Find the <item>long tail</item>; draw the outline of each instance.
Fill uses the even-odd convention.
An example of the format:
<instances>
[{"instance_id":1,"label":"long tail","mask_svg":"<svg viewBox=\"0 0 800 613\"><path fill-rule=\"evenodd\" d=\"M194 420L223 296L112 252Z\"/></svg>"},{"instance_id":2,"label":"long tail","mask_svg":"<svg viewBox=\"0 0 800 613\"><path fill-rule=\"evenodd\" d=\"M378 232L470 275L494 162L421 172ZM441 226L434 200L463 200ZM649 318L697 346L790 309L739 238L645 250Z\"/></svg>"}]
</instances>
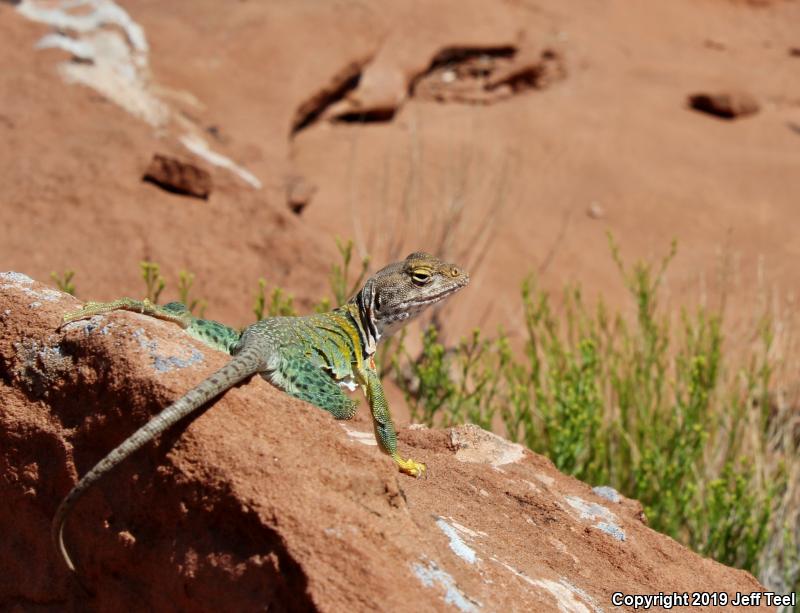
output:
<instances>
[{"instance_id":1,"label":"long tail","mask_svg":"<svg viewBox=\"0 0 800 613\"><path fill-rule=\"evenodd\" d=\"M188 415L237 383L266 368L261 350L254 346L250 346L234 357L231 361L188 392L178 400L163 410L119 445L84 475L61 502L52 521L51 536L56 549L59 550L69 570L75 573L75 567L64 544L63 533L66 520L78 499L96 482L131 454Z\"/></svg>"}]
</instances>

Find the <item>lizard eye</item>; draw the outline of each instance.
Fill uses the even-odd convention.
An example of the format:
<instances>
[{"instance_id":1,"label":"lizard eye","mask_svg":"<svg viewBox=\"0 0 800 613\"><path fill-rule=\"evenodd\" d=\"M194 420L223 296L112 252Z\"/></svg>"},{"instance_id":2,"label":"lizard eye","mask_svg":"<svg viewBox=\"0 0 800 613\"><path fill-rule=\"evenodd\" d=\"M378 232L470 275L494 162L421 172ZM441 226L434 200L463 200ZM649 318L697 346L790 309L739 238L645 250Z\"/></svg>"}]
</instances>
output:
<instances>
[{"instance_id":1,"label":"lizard eye","mask_svg":"<svg viewBox=\"0 0 800 613\"><path fill-rule=\"evenodd\" d=\"M411 277L413 282L417 285L423 285L429 282L431 278L431 274L423 270L412 271Z\"/></svg>"}]
</instances>

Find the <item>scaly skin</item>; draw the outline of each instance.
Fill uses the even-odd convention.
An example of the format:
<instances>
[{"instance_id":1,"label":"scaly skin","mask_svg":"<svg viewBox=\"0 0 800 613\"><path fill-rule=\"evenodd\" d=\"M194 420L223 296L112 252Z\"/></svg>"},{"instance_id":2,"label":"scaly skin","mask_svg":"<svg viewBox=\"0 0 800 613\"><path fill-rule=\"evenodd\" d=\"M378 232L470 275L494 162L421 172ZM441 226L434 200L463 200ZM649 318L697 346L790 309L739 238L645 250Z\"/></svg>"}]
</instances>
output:
<instances>
[{"instance_id":1,"label":"scaly skin","mask_svg":"<svg viewBox=\"0 0 800 613\"><path fill-rule=\"evenodd\" d=\"M261 320L241 332L214 321L195 318L182 303L171 303L161 307L150 302L125 298L109 303L87 303L82 309L65 315L64 322L121 309L134 311L178 324L192 336L214 348L229 352L233 359L154 417L112 451L80 479L59 505L52 523L52 538L72 572L76 570L62 539L65 523L75 503L92 485L126 458L180 420L241 381L258 372L279 389L328 411L337 419L350 419L354 414L358 403L345 395L341 388L359 386L367 397L372 413L374 430L381 449L393 459L401 472L416 477L425 476L425 463L403 458L397 452L396 434L374 358L378 342L418 315L429 306L441 301L468 284L469 275L456 266L424 253L413 253L403 260L378 271L348 303L330 312L302 317L277 317Z\"/></svg>"}]
</instances>

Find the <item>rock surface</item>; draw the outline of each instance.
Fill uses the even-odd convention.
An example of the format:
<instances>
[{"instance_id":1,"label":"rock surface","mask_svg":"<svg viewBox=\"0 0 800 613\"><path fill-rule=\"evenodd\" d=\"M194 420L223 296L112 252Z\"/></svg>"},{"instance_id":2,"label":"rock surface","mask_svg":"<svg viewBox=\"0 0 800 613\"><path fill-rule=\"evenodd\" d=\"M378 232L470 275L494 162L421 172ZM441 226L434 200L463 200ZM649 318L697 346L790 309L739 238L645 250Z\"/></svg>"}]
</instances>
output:
<instances>
[{"instance_id":1,"label":"rock surface","mask_svg":"<svg viewBox=\"0 0 800 613\"><path fill-rule=\"evenodd\" d=\"M732 92L698 93L689 96L689 104L693 109L726 119L734 119L756 114L760 108L758 102L752 95L745 92L730 91Z\"/></svg>"},{"instance_id":2,"label":"rock surface","mask_svg":"<svg viewBox=\"0 0 800 613\"><path fill-rule=\"evenodd\" d=\"M143 180L150 182L168 191L204 199L208 198L212 190L212 181L210 173L206 170L194 164L172 157L159 154L155 154L144 173Z\"/></svg>"},{"instance_id":3,"label":"rock surface","mask_svg":"<svg viewBox=\"0 0 800 613\"><path fill-rule=\"evenodd\" d=\"M58 327L63 313L78 306L75 299L16 273L0 273L0 518L0 611L112 610L271 611L612 611L612 593L639 594L706 591L747 592L763 590L753 576L701 557L644 525L640 505L607 488L593 488L559 473L548 460L470 425L446 430L411 428L401 433L401 452L428 463L430 478L418 481L400 475L374 444L365 407L353 423L338 423L322 411L282 394L257 377L235 389L128 460L79 502L65 535L83 579L95 594L88 597L68 576L48 539L51 515L76 478L147 419L227 360L227 356L203 347L174 326L132 313L119 312Z\"/></svg>"}]
</instances>

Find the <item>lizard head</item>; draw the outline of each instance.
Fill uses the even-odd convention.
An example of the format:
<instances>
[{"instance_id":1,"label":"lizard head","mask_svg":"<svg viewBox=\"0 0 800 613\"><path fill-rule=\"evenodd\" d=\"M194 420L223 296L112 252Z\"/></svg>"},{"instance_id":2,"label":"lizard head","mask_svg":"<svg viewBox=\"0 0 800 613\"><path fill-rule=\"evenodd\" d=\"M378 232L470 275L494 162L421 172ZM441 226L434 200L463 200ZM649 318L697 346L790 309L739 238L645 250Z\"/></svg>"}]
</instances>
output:
<instances>
[{"instance_id":1,"label":"lizard head","mask_svg":"<svg viewBox=\"0 0 800 613\"><path fill-rule=\"evenodd\" d=\"M356 304L375 342L382 336L390 334L417 316L428 307L442 301L469 283L469 274L460 267L423 252L416 252L409 255L402 261L391 264L380 270L368 280L363 288L351 301Z\"/></svg>"}]
</instances>

